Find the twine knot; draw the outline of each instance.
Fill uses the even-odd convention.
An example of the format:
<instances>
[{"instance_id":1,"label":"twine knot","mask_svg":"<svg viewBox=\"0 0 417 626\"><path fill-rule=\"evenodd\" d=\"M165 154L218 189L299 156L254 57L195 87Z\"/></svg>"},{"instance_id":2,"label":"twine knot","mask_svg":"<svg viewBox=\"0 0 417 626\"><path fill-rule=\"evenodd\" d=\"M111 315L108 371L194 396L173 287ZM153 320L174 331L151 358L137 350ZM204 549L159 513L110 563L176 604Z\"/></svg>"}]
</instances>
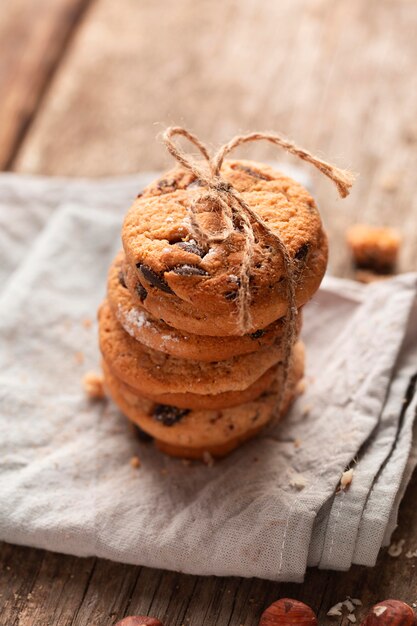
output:
<instances>
[{"instance_id":1,"label":"twine knot","mask_svg":"<svg viewBox=\"0 0 417 626\"><path fill-rule=\"evenodd\" d=\"M221 179L220 180L212 179L212 181L209 181L209 186L215 191L221 192L225 192L226 193L231 191L232 189L232 185L226 181L225 181Z\"/></svg>"}]
</instances>

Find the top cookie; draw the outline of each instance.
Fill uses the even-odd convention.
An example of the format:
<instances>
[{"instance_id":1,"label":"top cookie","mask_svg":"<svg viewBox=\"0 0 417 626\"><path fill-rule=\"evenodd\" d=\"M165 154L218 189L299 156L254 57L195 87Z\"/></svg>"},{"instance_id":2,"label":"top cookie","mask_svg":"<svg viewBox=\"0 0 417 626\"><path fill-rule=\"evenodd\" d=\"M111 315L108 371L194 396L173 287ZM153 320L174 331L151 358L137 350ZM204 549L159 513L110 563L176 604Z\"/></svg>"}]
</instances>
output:
<instances>
[{"instance_id":1,"label":"top cookie","mask_svg":"<svg viewBox=\"0 0 417 626\"><path fill-rule=\"evenodd\" d=\"M149 186L137 199L127 214L121 235L131 278L126 282L130 290L146 309L158 318L169 319L169 324L189 332L204 335L224 336L241 334L236 313L236 300L243 253L244 235L238 227L225 241L205 247L191 237L187 208L204 190L189 170L176 168ZM281 237L296 265L297 281L296 298L298 307L303 305L316 291L325 272L327 261L327 241L314 200L300 184L266 166L255 162L230 160L224 163L221 174L242 196L247 204ZM249 331L254 332L284 315L287 309L286 275L283 260L274 238L264 231L255 223L253 227L256 240L253 252L253 263L250 277L252 326ZM218 213L202 209L198 219L210 225L218 218Z\"/></svg>"}]
</instances>

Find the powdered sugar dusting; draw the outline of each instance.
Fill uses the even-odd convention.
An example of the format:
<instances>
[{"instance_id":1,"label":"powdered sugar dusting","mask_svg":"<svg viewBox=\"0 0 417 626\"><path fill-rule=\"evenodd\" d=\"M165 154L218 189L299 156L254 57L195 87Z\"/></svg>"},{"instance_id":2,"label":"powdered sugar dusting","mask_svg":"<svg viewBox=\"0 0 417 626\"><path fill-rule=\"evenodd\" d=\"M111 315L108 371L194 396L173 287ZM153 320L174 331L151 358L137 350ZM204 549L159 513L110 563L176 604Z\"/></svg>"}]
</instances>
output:
<instances>
[{"instance_id":1,"label":"powdered sugar dusting","mask_svg":"<svg viewBox=\"0 0 417 626\"><path fill-rule=\"evenodd\" d=\"M118 308L118 312L117 316L122 324L124 329L133 337L135 336L136 330L146 326L157 332L149 321L148 317L145 311L140 310L135 307L132 308L127 311L119 304Z\"/></svg>"},{"instance_id":2,"label":"powdered sugar dusting","mask_svg":"<svg viewBox=\"0 0 417 626\"><path fill-rule=\"evenodd\" d=\"M163 334L165 335L161 335L161 338L163 342L172 341L177 342L179 341L178 337L173 336L168 334Z\"/></svg>"},{"instance_id":3,"label":"powdered sugar dusting","mask_svg":"<svg viewBox=\"0 0 417 626\"><path fill-rule=\"evenodd\" d=\"M217 247L216 249L215 245L212 245L207 252L204 257L204 260L207 261L209 257L215 256L217 252Z\"/></svg>"},{"instance_id":4,"label":"powdered sugar dusting","mask_svg":"<svg viewBox=\"0 0 417 626\"><path fill-rule=\"evenodd\" d=\"M146 312L135 307L133 307L127 311L119 303L117 316L125 331L135 338L138 329L145 328L150 330L155 334L159 332L158 330L150 320ZM170 342L178 342L179 338L174 335L165 333L167 334L161 334L160 337L163 343Z\"/></svg>"}]
</instances>

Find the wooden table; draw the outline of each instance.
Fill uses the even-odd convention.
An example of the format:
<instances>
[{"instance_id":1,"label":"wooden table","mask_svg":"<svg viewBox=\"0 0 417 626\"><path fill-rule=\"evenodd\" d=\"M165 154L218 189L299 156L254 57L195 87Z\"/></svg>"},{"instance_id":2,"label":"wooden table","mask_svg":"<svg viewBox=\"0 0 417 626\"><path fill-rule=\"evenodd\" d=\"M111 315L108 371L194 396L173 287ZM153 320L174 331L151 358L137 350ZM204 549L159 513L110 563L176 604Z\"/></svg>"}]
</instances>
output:
<instances>
[{"instance_id":1,"label":"wooden table","mask_svg":"<svg viewBox=\"0 0 417 626\"><path fill-rule=\"evenodd\" d=\"M417 268L417 199L415 179L417 168L417 36L417 2L413 0L263 0L177 0L171 3L158 0L0 0L0 167L16 171L58 175L101 176L164 167L170 162L155 136L167 123L183 123L215 145L242 130L281 130L314 152L361 173L350 199L341 203L327 181L314 174L318 199L331 240L331 269L339 275L348 273L349 267L343 241L346 226L354 220L390 224L405 231L401 270ZM361 598L365 606L392 595L411 603L417 601L416 559L393 558L384 552L374 570L355 567L348 573L310 571L303 585L283 585L264 581L197 577L111 563L92 558L84 560L6 544L0 547L2 573L0 577L0 625L108 626L127 614L148 613L159 617L166 625L249 626L257 624L261 611L272 601L286 594L309 602L319 613L322 623L349 623L325 618L328 607L349 595ZM404 498L397 537L406 539L406 549L417 549L416 478ZM241 154L256 158L279 159L287 158L264 144L244 149Z\"/></svg>"}]
</instances>

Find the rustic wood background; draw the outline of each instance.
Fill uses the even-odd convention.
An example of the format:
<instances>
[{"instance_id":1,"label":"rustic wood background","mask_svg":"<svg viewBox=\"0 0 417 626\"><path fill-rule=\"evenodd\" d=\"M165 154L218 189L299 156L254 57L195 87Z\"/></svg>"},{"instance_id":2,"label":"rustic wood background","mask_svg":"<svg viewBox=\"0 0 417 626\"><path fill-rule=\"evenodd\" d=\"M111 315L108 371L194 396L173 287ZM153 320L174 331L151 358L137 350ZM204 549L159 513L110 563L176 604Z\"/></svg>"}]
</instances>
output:
<instances>
[{"instance_id":1,"label":"rustic wood background","mask_svg":"<svg viewBox=\"0 0 417 626\"><path fill-rule=\"evenodd\" d=\"M341 202L327 181L314 174L317 195L331 239L331 270L340 275L350 273L343 235L347 225L356 220L396 226L405 233L400 269L417 270L417 206L415 176L417 169L417 4L416 0L228 0L140 0L0 0L0 168L38 174L81 176L113 175L164 167L170 163L155 136L168 123L182 123L215 145L228 139L233 133L257 129L282 131L307 148L361 174L349 200ZM4 545L0 547L0 626L107 626L132 613L148 613L158 617L167 625L256 626L261 612L271 601L288 594L308 602L320 613L321 623L349 624L346 620L325 619L327 608L348 595L361 598L365 606L389 596L417 602L416 560L382 554L376 569L353 568L349 573L309 572L304 585L281 585L264 581L195 577L116 564L94 559L81 560L31 549ZM417 549L416 479L404 499L397 536L406 539L406 549ZM286 159L269 146L259 145L244 149L241 154L253 158Z\"/></svg>"}]
</instances>

